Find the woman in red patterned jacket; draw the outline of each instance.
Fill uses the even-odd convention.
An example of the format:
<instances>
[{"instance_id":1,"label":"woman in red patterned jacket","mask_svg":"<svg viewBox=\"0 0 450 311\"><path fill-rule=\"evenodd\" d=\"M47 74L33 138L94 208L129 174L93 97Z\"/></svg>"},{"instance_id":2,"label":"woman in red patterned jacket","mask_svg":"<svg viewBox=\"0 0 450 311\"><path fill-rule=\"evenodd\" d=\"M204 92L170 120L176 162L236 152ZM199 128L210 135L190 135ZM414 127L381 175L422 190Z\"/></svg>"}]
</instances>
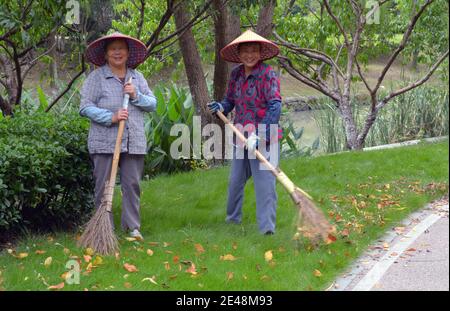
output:
<instances>
[{"instance_id":1,"label":"woman in red patterned jacket","mask_svg":"<svg viewBox=\"0 0 450 311\"><path fill-rule=\"evenodd\" d=\"M279 54L279 49L275 44L251 31L249 29L221 50L221 57L227 61L241 64L232 71L226 96L221 102L213 102L207 105L213 114L221 110L225 115L235 109L234 125L240 128L248 139L246 146L235 145L229 183L226 221L230 223L242 223L242 207L244 191L244 187L248 179L253 175L256 198L256 213L260 233L269 235L275 233L277 200L275 176L255 159L254 149L258 149L274 166L278 166L279 154L279 141L282 135L282 131L279 125L281 106L280 83L277 75L270 65L262 62Z\"/></svg>"}]
</instances>

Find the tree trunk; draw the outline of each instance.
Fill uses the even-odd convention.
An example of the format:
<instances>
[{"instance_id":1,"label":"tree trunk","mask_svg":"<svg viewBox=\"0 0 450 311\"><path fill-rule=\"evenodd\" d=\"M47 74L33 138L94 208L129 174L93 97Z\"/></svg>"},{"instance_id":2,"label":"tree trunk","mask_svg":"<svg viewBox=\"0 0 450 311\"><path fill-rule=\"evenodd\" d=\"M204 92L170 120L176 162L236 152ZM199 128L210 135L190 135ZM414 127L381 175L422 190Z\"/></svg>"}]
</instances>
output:
<instances>
[{"instance_id":1,"label":"tree trunk","mask_svg":"<svg viewBox=\"0 0 450 311\"><path fill-rule=\"evenodd\" d=\"M210 123L211 117L206 106L209 101L208 91L204 73L200 56L193 33L191 28L188 28L179 35L179 42L184 62L190 90L191 92L196 110L196 114L201 116L202 120L202 128L205 124ZM175 24L177 29L180 29L189 22L190 16L186 2L187 1L183 1L179 8L174 13Z\"/></svg>"},{"instance_id":2,"label":"tree trunk","mask_svg":"<svg viewBox=\"0 0 450 311\"><path fill-rule=\"evenodd\" d=\"M214 88L214 100L221 101L225 96L227 89L228 79L231 69L228 62L222 59L220 55L220 51L229 41L229 31L228 33L230 19L228 10L223 0L213 0L213 6L216 12L214 17L215 39L215 55L214 78L213 82ZM219 120L213 120L220 126L222 134L222 148L221 152L222 160L222 164L225 157L225 124Z\"/></svg>"},{"instance_id":3,"label":"tree trunk","mask_svg":"<svg viewBox=\"0 0 450 311\"><path fill-rule=\"evenodd\" d=\"M220 55L220 51L228 42L227 34L228 12L227 8L223 4L224 0L213 0L213 6L216 12L214 16L215 42L215 55L214 78L213 82L214 84L214 96L213 94L215 100L222 100L225 94L227 86L228 75L229 75L227 63L222 59Z\"/></svg>"},{"instance_id":4,"label":"tree trunk","mask_svg":"<svg viewBox=\"0 0 450 311\"><path fill-rule=\"evenodd\" d=\"M56 32L52 32L49 37L48 43L51 48L49 52L49 56L51 57L51 61L49 65L49 69L51 77L50 82L51 87L54 88L56 87L56 82L58 78L57 56L58 54L57 49Z\"/></svg>"},{"instance_id":5,"label":"tree trunk","mask_svg":"<svg viewBox=\"0 0 450 311\"><path fill-rule=\"evenodd\" d=\"M228 15L227 40L227 44L229 43L238 37L241 33L241 25L240 18L239 16L234 14L232 9L231 11L231 8ZM228 70L231 74L232 69L237 65L228 61Z\"/></svg>"},{"instance_id":6,"label":"tree trunk","mask_svg":"<svg viewBox=\"0 0 450 311\"><path fill-rule=\"evenodd\" d=\"M266 38L270 38L272 36L273 24L273 19L274 9L276 5L276 0L268 0L266 4L262 6L259 12L258 22L256 28L256 32L260 35Z\"/></svg>"},{"instance_id":7,"label":"tree trunk","mask_svg":"<svg viewBox=\"0 0 450 311\"><path fill-rule=\"evenodd\" d=\"M4 116L8 116L12 115L12 109L11 105L4 100L2 96L0 96L0 108Z\"/></svg>"},{"instance_id":8,"label":"tree trunk","mask_svg":"<svg viewBox=\"0 0 450 311\"><path fill-rule=\"evenodd\" d=\"M352 110L350 104L350 99L344 97L344 101L340 103L339 108L344 125L346 140L346 145L347 149L352 150L358 150L362 149L362 144L358 141L357 136L357 129L354 121L353 116Z\"/></svg>"},{"instance_id":9,"label":"tree trunk","mask_svg":"<svg viewBox=\"0 0 450 311\"><path fill-rule=\"evenodd\" d=\"M14 65L9 58L5 56L0 54L0 63L2 66L2 70L4 74L5 78L3 79L4 87L5 85L7 95L6 98L2 98L1 107L2 110L5 115L11 115L13 110L13 106L18 103L18 93L19 87L17 81L17 77L15 72Z\"/></svg>"}]
</instances>

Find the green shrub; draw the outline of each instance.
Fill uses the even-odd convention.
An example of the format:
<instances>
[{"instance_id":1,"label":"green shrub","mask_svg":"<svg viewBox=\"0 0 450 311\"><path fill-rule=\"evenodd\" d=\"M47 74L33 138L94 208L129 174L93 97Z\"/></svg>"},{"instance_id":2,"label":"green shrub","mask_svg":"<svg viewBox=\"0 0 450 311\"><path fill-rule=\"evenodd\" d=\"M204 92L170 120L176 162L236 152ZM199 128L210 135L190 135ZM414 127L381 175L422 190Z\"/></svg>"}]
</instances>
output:
<instances>
[{"instance_id":1,"label":"green shrub","mask_svg":"<svg viewBox=\"0 0 450 311\"><path fill-rule=\"evenodd\" d=\"M178 124L184 124L189 127L192 141L192 136L194 109L193 100L187 88L178 87L174 84L168 87L159 86L154 89L154 93L157 100L157 108L155 112L146 115L145 124L145 130L148 146L148 152L145 159L144 175L153 176L162 173L174 173L184 171L194 170L198 168L204 168L207 166L205 160L189 159L173 159L170 154L170 150L171 144L179 137L170 135L170 131L173 125ZM192 154L192 144L191 146L191 156Z\"/></svg>"},{"instance_id":2,"label":"green shrub","mask_svg":"<svg viewBox=\"0 0 450 311\"><path fill-rule=\"evenodd\" d=\"M92 173L87 147L88 122L74 113L66 114L45 113L40 109L32 114L18 112L12 117L0 117L0 233L5 233L12 230L22 229L40 230L45 231L60 228L70 229L85 219L92 207L93 188Z\"/></svg>"}]
</instances>

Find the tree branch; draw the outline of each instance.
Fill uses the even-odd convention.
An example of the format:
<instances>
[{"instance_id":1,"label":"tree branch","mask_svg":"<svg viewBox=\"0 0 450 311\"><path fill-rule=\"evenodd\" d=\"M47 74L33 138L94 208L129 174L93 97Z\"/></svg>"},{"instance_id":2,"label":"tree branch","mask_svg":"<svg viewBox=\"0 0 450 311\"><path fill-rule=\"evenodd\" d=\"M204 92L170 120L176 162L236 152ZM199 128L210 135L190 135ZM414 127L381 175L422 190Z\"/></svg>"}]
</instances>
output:
<instances>
[{"instance_id":1,"label":"tree branch","mask_svg":"<svg viewBox=\"0 0 450 311\"><path fill-rule=\"evenodd\" d=\"M174 10L181 4L179 3L175 6L174 0L167 0L167 5L166 10L162 17L158 26L152 34L146 43L146 44L148 51L152 51L154 43L157 41L160 34L162 30L170 19L173 14Z\"/></svg>"},{"instance_id":2,"label":"tree branch","mask_svg":"<svg viewBox=\"0 0 450 311\"><path fill-rule=\"evenodd\" d=\"M429 5L435 0L428 0L413 17L408 26L404 34L401 42L389 59L381 74L378 79L377 83L372 92L377 92L388 71L395 60L400 53L405 47L418 20L428 5Z\"/></svg>"},{"instance_id":3,"label":"tree branch","mask_svg":"<svg viewBox=\"0 0 450 311\"><path fill-rule=\"evenodd\" d=\"M24 80L29 71L37 62L37 60L38 60L49 53L56 45L56 41L49 49L34 59L28 62L27 61L26 67L23 72L22 77L23 81Z\"/></svg>"},{"instance_id":4,"label":"tree branch","mask_svg":"<svg viewBox=\"0 0 450 311\"><path fill-rule=\"evenodd\" d=\"M147 57L152 54L152 51L155 47L164 43L176 36L177 36L183 32L187 29L211 16L211 14L206 15L202 18L200 18L208 9L211 5L213 0L208 0L200 11L185 25L171 34L167 36L162 40L158 40L159 34L172 15L175 10L180 6L181 2L179 2L173 7L174 1L168 0L168 6L170 2L172 6L169 13L169 6L160 23L160 24L148 42L147 46L148 50L147 53ZM166 22L162 23L164 18L168 18ZM229 0L224 0L224 6L228 1ZM158 31L158 35L154 36L157 31ZM153 40L152 43L150 40Z\"/></svg>"},{"instance_id":5,"label":"tree branch","mask_svg":"<svg viewBox=\"0 0 450 311\"><path fill-rule=\"evenodd\" d=\"M277 57L280 64L288 73L305 84L313 88L327 96L331 98L338 103L339 97L335 94L329 90L330 89L326 86L299 71L294 67L290 59L281 55Z\"/></svg>"},{"instance_id":6,"label":"tree branch","mask_svg":"<svg viewBox=\"0 0 450 311\"><path fill-rule=\"evenodd\" d=\"M82 66L81 70L77 74L69 83L63 91L49 104L45 111L46 112L47 112L64 96L71 88L74 82L86 71L85 64L84 56L82 56Z\"/></svg>"},{"instance_id":7,"label":"tree branch","mask_svg":"<svg viewBox=\"0 0 450 311\"><path fill-rule=\"evenodd\" d=\"M141 5L139 9L140 11L140 18L138 24L137 40L138 39L140 39L142 31L144 21L145 9L145 2L144 0L140 0L140 5Z\"/></svg>"},{"instance_id":8,"label":"tree branch","mask_svg":"<svg viewBox=\"0 0 450 311\"><path fill-rule=\"evenodd\" d=\"M348 36L346 32L338 18L334 15L329 4L328 0L324 0L323 3L325 6L328 13L332 18L335 22L338 27L344 38L345 45L349 48L350 46L349 39L348 41Z\"/></svg>"},{"instance_id":9,"label":"tree branch","mask_svg":"<svg viewBox=\"0 0 450 311\"><path fill-rule=\"evenodd\" d=\"M358 73L363 82L370 94L374 93L373 92L368 83L368 82L364 76L362 72L362 70L359 63L357 59L357 57L355 57L355 63L357 67Z\"/></svg>"},{"instance_id":10,"label":"tree branch","mask_svg":"<svg viewBox=\"0 0 450 311\"><path fill-rule=\"evenodd\" d=\"M15 43L8 38L4 38L3 41L4 41L9 45L10 45L13 51L13 60L16 74L17 84L17 91L13 100L15 104L19 106L22 93L22 90L23 82L21 78L21 68L17 51L17 47L16 47Z\"/></svg>"},{"instance_id":11,"label":"tree branch","mask_svg":"<svg viewBox=\"0 0 450 311\"><path fill-rule=\"evenodd\" d=\"M341 76L344 77L344 75L339 67L330 56L323 52L317 50L305 48L301 48L293 44L286 41L280 36L279 36L275 30L272 32L277 39L278 40L277 44L284 46L298 53L313 59L321 61L326 63L332 67L335 67Z\"/></svg>"},{"instance_id":12,"label":"tree branch","mask_svg":"<svg viewBox=\"0 0 450 311\"><path fill-rule=\"evenodd\" d=\"M428 80L439 66L449 55L449 50L447 50L430 69L426 75L420 79L413 83L405 87L391 93L387 96L377 105L376 109L379 110L384 107L387 103L389 101L395 97L402 94L423 84Z\"/></svg>"}]
</instances>

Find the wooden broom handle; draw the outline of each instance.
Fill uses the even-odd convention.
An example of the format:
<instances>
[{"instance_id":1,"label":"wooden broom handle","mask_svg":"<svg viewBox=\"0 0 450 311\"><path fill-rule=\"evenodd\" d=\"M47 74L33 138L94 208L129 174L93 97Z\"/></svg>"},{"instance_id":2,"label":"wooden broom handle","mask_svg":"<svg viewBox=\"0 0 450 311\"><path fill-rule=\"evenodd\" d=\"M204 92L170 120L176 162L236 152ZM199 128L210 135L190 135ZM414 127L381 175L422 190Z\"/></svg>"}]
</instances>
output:
<instances>
[{"instance_id":1,"label":"wooden broom handle","mask_svg":"<svg viewBox=\"0 0 450 311\"><path fill-rule=\"evenodd\" d=\"M115 182L117 174L118 164L120 157L121 145L124 129L125 124L125 120L121 120L119 123L118 133L117 135L114 152L110 178L109 183L110 187L114 187Z\"/></svg>"},{"instance_id":2,"label":"wooden broom handle","mask_svg":"<svg viewBox=\"0 0 450 311\"><path fill-rule=\"evenodd\" d=\"M265 165L272 173L288 192L289 194L294 195L295 190L299 190L309 198L311 198L307 193L295 186L295 184L290 180L286 174L277 168L274 167L265 157L259 150L255 150L255 154L257 159ZM244 143L248 142L245 137L228 119L222 112L218 111L217 110L216 114L225 124L229 125L238 138Z\"/></svg>"},{"instance_id":3,"label":"wooden broom handle","mask_svg":"<svg viewBox=\"0 0 450 311\"><path fill-rule=\"evenodd\" d=\"M247 143L247 140L243 134L234 126L222 112L218 111L217 110L217 115L226 125L227 123L236 135L243 143ZM262 155L260 151L256 150L255 151L256 157L270 169L275 176L279 175L279 171Z\"/></svg>"},{"instance_id":4,"label":"wooden broom handle","mask_svg":"<svg viewBox=\"0 0 450 311\"><path fill-rule=\"evenodd\" d=\"M118 165L120 157L121 145L124 129L125 124L125 120L120 120L119 123L118 131L116 139L114 151L112 164L110 177L109 181L108 186L111 190L111 195L113 192L117 174ZM125 94L123 100L122 108L127 110L128 106L129 98L129 94ZM129 84L132 80L131 76L128 82ZM109 208L111 208L111 205L109 205ZM112 196L111 199L112 201Z\"/></svg>"}]
</instances>

